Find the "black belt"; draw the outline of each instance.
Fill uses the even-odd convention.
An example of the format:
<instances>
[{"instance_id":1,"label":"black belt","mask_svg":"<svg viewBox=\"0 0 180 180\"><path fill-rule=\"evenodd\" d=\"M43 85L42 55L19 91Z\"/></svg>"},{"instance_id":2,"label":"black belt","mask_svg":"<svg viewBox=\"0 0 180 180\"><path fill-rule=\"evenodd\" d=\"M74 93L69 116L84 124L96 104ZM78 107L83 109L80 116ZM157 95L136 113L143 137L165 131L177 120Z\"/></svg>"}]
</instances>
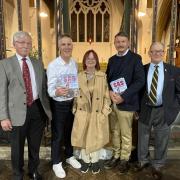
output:
<instances>
[{"instance_id":1,"label":"black belt","mask_svg":"<svg viewBox=\"0 0 180 180\"><path fill-rule=\"evenodd\" d=\"M55 104L56 103L60 105L69 105L73 103L73 99L70 100L60 101L53 100Z\"/></svg>"},{"instance_id":2,"label":"black belt","mask_svg":"<svg viewBox=\"0 0 180 180\"><path fill-rule=\"evenodd\" d=\"M35 100L34 100L30 106L27 105L27 107L30 107L35 104L41 104L40 98L39 98Z\"/></svg>"},{"instance_id":3,"label":"black belt","mask_svg":"<svg viewBox=\"0 0 180 180\"><path fill-rule=\"evenodd\" d=\"M153 106L149 105L149 107L154 108L159 108L163 107L163 105Z\"/></svg>"}]
</instances>

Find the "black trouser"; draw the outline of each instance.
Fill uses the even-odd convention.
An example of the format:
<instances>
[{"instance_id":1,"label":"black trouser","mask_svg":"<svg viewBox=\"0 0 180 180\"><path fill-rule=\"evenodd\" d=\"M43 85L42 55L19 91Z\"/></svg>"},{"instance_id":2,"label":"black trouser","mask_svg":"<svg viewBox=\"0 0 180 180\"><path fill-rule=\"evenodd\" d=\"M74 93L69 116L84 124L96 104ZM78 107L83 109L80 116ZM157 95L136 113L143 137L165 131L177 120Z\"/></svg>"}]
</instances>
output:
<instances>
[{"instance_id":1,"label":"black trouser","mask_svg":"<svg viewBox=\"0 0 180 180\"><path fill-rule=\"evenodd\" d=\"M73 123L74 117L72 113L72 111L73 101L66 101L60 102L53 100L52 101L52 116L53 114L52 123L52 146L51 150L52 162L53 164L57 164L63 160L62 147L64 142L65 150L65 155L67 159L73 155L73 149L71 143L71 134Z\"/></svg>"},{"instance_id":2,"label":"black trouser","mask_svg":"<svg viewBox=\"0 0 180 180\"><path fill-rule=\"evenodd\" d=\"M28 167L29 173L32 173L36 171L39 164L39 153L41 141L42 136L45 125L45 115L44 111L40 102L40 100L36 100L30 107L27 107L27 111L26 118L25 122L23 126L13 126L13 128L11 134L11 156L13 172L13 180L19 180L23 179L23 175L24 157L24 148L25 140L27 137L28 149L28 156L29 160L28 163Z\"/></svg>"}]
</instances>

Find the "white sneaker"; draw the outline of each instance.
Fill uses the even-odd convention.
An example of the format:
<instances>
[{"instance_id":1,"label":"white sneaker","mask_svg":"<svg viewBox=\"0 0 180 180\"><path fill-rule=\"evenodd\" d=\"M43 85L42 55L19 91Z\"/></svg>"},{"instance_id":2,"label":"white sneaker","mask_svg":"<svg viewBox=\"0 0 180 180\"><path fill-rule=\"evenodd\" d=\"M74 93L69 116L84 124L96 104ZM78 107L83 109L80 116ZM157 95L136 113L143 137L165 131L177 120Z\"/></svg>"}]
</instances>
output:
<instances>
[{"instance_id":1,"label":"white sneaker","mask_svg":"<svg viewBox=\"0 0 180 180\"><path fill-rule=\"evenodd\" d=\"M66 162L72 166L72 167L76 169L80 169L81 168L81 164L76 160L74 156L71 157L67 159L66 158Z\"/></svg>"},{"instance_id":2,"label":"white sneaker","mask_svg":"<svg viewBox=\"0 0 180 180\"><path fill-rule=\"evenodd\" d=\"M53 170L55 174L58 178L65 178L66 176L66 174L62 166L62 162L58 163L60 164L54 164L53 166Z\"/></svg>"}]
</instances>

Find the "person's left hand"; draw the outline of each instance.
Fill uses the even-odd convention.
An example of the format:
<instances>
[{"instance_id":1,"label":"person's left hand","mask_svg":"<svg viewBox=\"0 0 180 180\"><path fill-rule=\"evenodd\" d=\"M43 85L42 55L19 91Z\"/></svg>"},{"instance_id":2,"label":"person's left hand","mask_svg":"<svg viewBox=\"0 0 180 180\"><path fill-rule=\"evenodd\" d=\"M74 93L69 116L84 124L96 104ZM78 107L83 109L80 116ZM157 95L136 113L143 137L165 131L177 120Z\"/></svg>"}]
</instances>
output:
<instances>
[{"instance_id":1,"label":"person's left hand","mask_svg":"<svg viewBox=\"0 0 180 180\"><path fill-rule=\"evenodd\" d=\"M124 102L124 100L121 95L117 94L115 94L114 99L114 103L116 104L120 104Z\"/></svg>"}]
</instances>

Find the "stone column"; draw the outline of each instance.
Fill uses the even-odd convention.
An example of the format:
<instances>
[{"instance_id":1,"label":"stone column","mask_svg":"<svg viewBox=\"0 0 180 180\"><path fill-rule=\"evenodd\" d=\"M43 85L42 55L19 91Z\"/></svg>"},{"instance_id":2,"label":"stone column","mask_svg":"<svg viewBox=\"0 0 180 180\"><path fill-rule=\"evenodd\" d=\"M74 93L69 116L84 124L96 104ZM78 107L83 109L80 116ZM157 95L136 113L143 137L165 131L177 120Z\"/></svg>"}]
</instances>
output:
<instances>
[{"instance_id":1,"label":"stone column","mask_svg":"<svg viewBox=\"0 0 180 180\"><path fill-rule=\"evenodd\" d=\"M21 0L17 0L17 8L18 22L18 30L21 31L23 30L22 15L22 5Z\"/></svg>"},{"instance_id":2,"label":"stone column","mask_svg":"<svg viewBox=\"0 0 180 180\"><path fill-rule=\"evenodd\" d=\"M153 13L152 28L152 42L155 42L156 41L156 37L157 23L157 18L158 4L158 0L153 0Z\"/></svg>"},{"instance_id":3,"label":"stone column","mask_svg":"<svg viewBox=\"0 0 180 180\"><path fill-rule=\"evenodd\" d=\"M124 31L126 33L130 36L130 20L132 8L132 0L125 0L124 3L124 10L123 19L121 25L120 31Z\"/></svg>"},{"instance_id":4,"label":"stone column","mask_svg":"<svg viewBox=\"0 0 180 180\"><path fill-rule=\"evenodd\" d=\"M69 12L69 0L63 0L63 9L62 7L63 15L63 25L64 33L70 34L70 27Z\"/></svg>"},{"instance_id":5,"label":"stone column","mask_svg":"<svg viewBox=\"0 0 180 180\"><path fill-rule=\"evenodd\" d=\"M41 60L42 60L42 40L41 25L41 19L39 15L40 11L40 0L36 0L36 8L37 22L37 30L38 44L38 59Z\"/></svg>"}]
</instances>

